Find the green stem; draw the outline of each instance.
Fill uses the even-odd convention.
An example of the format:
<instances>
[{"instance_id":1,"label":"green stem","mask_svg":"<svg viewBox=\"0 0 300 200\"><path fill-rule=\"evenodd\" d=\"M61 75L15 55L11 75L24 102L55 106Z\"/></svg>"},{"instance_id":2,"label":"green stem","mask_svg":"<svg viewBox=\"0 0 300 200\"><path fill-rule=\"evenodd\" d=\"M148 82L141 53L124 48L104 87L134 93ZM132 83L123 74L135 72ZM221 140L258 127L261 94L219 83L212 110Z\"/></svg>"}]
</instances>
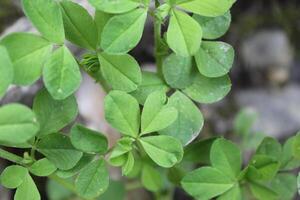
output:
<instances>
[{"instance_id":1,"label":"green stem","mask_svg":"<svg viewBox=\"0 0 300 200\"><path fill-rule=\"evenodd\" d=\"M129 191L141 188L143 188L143 185L139 182L133 182L131 183L127 183L126 186L126 190Z\"/></svg>"},{"instance_id":2,"label":"green stem","mask_svg":"<svg viewBox=\"0 0 300 200\"><path fill-rule=\"evenodd\" d=\"M154 14L154 34L155 50L155 54L154 52L156 63L157 71L158 75L162 76L162 69L163 59L162 46L161 29L161 22ZM160 5L158 1L156 1L155 4L156 8Z\"/></svg>"},{"instance_id":3,"label":"green stem","mask_svg":"<svg viewBox=\"0 0 300 200\"><path fill-rule=\"evenodd\" d=\"M22 165L24 165L23 161L22 163L23 159L23 158L7 151L0 148L0 157L9 161Z\"/></svg>"}]
</instances>

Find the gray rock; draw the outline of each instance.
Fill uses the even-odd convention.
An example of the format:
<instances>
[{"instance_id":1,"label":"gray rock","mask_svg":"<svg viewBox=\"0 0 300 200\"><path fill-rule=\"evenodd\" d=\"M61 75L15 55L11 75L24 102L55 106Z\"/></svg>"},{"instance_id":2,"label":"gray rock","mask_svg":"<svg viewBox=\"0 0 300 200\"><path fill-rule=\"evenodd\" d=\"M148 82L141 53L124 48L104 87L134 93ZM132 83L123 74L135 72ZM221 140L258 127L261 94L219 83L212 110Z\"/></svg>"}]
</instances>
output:
<instances>
[{"instance_id":1,"label":"gray rock","mask_svg":"<svg viewBox=\"0 0 300 200\"><path fill-rule=\"evenodd\" d=\"M265 134L279 138L283 138L296 133L300 128L300 106L299 102L300 98L300 86L296 85L290 85L280 90L276 90L254 89L239 91L235 94L235 98L238 106L242 108L245 107L249 107L255 110L258 114L258 119L256 123L254 128L255 130L264 132Z\"/></svg>"}]
</instances>

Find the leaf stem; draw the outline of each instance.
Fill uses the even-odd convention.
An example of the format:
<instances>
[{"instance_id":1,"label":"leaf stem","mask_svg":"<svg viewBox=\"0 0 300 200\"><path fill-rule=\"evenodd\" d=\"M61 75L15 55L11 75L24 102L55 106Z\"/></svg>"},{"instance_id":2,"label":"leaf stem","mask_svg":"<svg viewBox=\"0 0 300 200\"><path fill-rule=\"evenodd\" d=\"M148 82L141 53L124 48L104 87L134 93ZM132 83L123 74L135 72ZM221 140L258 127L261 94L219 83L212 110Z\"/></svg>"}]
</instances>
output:
<instances>
[{"instance_id":1,"label":"leaf stem","mask_svg":"<svg viewBox=\"0 0 300 200\"><path fill-rule=\"evenodd\" d=\"M127 183L126 186L126 190L129 191L141 188L143 188L143 186L140 182L136 181L137 182Z\"/></svg>"},{"instance_id":2,"label":"leaf stem","mask_svg":"<svg viewBox=\"0 0 300 200\"><path fill-rule=\"evenodd\" d=\"M0 148L0 157L9 161L22 165L24 165L23 161L22 163L23 159L23 158L7 151Z\"/></svg>"}]
</instances>

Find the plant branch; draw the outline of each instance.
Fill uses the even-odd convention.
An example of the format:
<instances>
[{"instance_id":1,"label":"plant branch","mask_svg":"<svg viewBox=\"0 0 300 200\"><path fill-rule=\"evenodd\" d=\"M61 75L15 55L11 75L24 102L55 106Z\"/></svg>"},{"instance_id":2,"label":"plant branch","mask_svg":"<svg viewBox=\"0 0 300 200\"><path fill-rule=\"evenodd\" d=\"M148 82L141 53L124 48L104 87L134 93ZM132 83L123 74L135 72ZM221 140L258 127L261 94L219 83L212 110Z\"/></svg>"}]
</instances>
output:
<instances>
[{"instance_id":1,"label":"plant branch","mask_svg":"<svg viewBox=\"0 0 300 200\"><path fill-rule=\"evenodd\" d=\"M14 154L0 148L0 158L2 158L15 163L22 165L23 165L25 164L21 161L23 161L23 157L18 156Z\"/></svg>"},{"instance_id":2,"label":"plant branch","mask_svg":"<svg viewBox=\"0 0 300 200\"><path fill-rule=\"evenodd\" d=\"M154 15L154 32L155 52L154 52L156 63L157 71L158 75L162 76L162 69L163 59L162 46L161 29L161 21L157 18L155 14ZM157 0L155 4L156 8L159 7L159 3Z\"/></svg>"}]
</instances>

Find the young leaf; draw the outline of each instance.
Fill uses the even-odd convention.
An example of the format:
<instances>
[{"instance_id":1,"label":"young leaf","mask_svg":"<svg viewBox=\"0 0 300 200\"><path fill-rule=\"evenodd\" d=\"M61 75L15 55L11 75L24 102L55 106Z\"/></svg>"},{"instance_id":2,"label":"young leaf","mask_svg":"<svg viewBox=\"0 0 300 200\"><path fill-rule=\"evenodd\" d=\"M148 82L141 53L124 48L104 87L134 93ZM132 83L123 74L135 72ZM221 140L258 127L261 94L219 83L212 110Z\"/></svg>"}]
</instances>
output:
<instances>
[{"instance_id":1,"label":"young leaf","mask_svg":"<svg viewBox=\"0 0 300 200\"><path fill-rule=\"evenodd\" d=\"M242 163L241 151L240 150L235 144L227 140L223 139L217 139L213 144L211 148L210 155L210 157L211 163L213 167L220 170L224 174L234 180L236 179L240 172Z\"/></svg>"},{"instance_id":2,"label":"young leaf","mask_svg":"<svg viewBox=\"0 0 300 200\"><path fill-rule=\"evenodd\" d=\"M22 184L18 187L14 196L14 200L40 200L41 198L38 190L33 180L29 174L27 173L24 180Z\"/></svg>"},{"instance_id":3,"label":"young leaf","mask_svg":"<svg viewBox=\"0 0 300 200\"><path fill-rule=\"evenodd\" d=\"M191 98L195 101L199 102L200 103L204 103L208 104L209 103L213 103L218 101L225 97L229 92L231 88L231 83L229 78L227 75L222 77L216 78L208 78L199 74L198 74L194 80L193 84L182 91L185 93Z\"/></svg>"},{"instance_id":4,"label":"young leaf","mask_svg":"<svg viewBox=\"0 0 300 200\"><path fill-rule=\"evenodd\" d=\"M63 46L58 49L54 52L46 63L43 72L43 78L45 86L53 98L57 100L61 100L67 98L72 94L79 88L81 81L81 76L78 64L71 53L67 47Z\"/></svg>"},{"instance_id":5,"label":"young leaf","mask_svg":"<svg viewBox=\"0 0 300 200\"><path fill-rule=\"evenodd\" d=\"M271 182L271 188L279 195L279 199L286 200L290 199L290 200L294 199L294 197L297 192L297 179L295 175L294 174L284 173L279 173Z\"/></svg>"},{"instance_id":6,"label":"young leaf","mask_svg":"<svg viewBox=\"0 0 300 200\"><path fill-rule=\"evenodd\" d=\"M163 74L166 81L172 88L176 88L181 89L185 88L191 84L193 80L195 72L192 62L192 57L184 57L177 55L173 53L174 54L172 54L166 58L163 64Z\"/></svg>"},{"instance_id":7,"label":"young leaf","mask_svg":"<svg viewBox=\"0 0 300 200\"><path fill-rule=\"evenodd\" d=\"M177 54L181 56L188 57L186 56L194 55L198 50L200 46L202 37L202 30L199 24L191 17L187 14L183 12L174 9L171 14L170 22L169 25L167 33L167 42L170 48Z\"/></svg>"},{"instance_id":8,"label":"young leaf","mask_svg":"<svg viewBox=\"0 0 300 200\"><path fill-rule=\"evenodd\" d=\"M223 15L216 17L206 17L199 15L193 15L193 18L201 25L203 32L203 38L208 39L216 39L222 36L226 33L230 26L231 20L231 15L229 11Z\"/></svg>"},{"instance_id":9,"label":"young leaf","mask_svg":"<svg viewBox=\"0 0 300 200\"><path fill-rule=\"evenodd\" d=\"M72 145L69 138L67 136L57 133L53 134L47 135L41 139L37 146L38 151L44 155L48 158L48 160L54 164L57 168L63 170L67 170L73 168L78 162L81 158L83 154L83 153L75 149Z\"/></svg>"},{"instance_id":10,"label":"young leaf","mask_svg":"<svg viewBox=\"0 0 300 200\"><path fill-rule=\"evenodd\" d=\"M97 30L96 25L93 19L89 14L83 7L78 4L71 1L66 0L62 0L64 1L60 2L63 18L64 27L65 31L66 38L71 42L78 45L79 46L92 50L96 49L97 43Z\"/></svg>"},{"instance_id":11,"label":"young leaf","mask_svg":"<svg viewBox=\"0 0 300 200\"><path fill-rule=\"evenodd\" d=\"M211 199L224 193L229 190L234 186L234 182L220 171L217 169L210 167L202 167L191 172L186 175L181 182L181 184L183 188L187 193L191 195L197 199Z\"/></svg>"},{"instance_id":12,"label":"young leaf","mask_svg":"<svg viewBox=\"0 0 300 200\"><path fill-rule=\"evenodd\" d=\"M280 161L282 157L282 149L281 145L278 141L273 138L269 137L266 137L261 143L258 147L256 151L256 154L261 155L266 155L271 157L278 161Z\"/></svg>"},{"instance_id":13,"label":"young leaf","mask_svg":"<svg viewBox=\"0 0 300 200\"><path fill-rule=\"evenodd\" d=\"M113 150L109 158L109 161L111 165L116 166L120 166L124 165L127 160L128 154L132 149L132 144L134 140L132 138L126 137L124 137L119 140L118 141Z\"/></svg>"},{"instance_id":14,"label":"young leaf","mask_svg":"<svg viewBox=\"0 0 300 200\"><path fill-rule=\"evenodd\" d=\"M27 107L20 104L9 104L7 105L2 106L4 107L0 107L0 144L2 143L19 144L25 143L36 135L39 129L39 123L38 123L35 115L32 111L32 110Z\"/></svg>"},{"instance_id":15,"label":"young leaf","mask_svg":"<svg viewBox=\"0 0 300 200\"><path fill-rule=\"evenodd\" d=\"M87 199L91 199L96 197L103 193L108 187L109 183L109 174L105 164L105 161L102 159L98 160L96 160L91 163L84 168L80 173L77 178L75 182L75 186L76 190L80 196L85 198Z\"/></svg>"},{"instance_id":16,"label":"young leaf","mask_svg":"<svg viewBox=\"0 0 300 200\"><path fill-rule=\"evenodd\" d=\"M84 153L83 155L76 165L72 168L68 170L58 170L56 173L56 175L64 179L72 177L79 173L80 171L90 163L92 162L95 156L96 155L86 154Z\"/></svg>"},{"instance_id":17,"label":"young leaf","mask_svg":"<svg viewBox=\"0 0 300 200\"><path fill-rule=\"evenodd\" d=\"M256 155L251 159L251 163L249 168L247 172L247 177L252 180L271 180L275 176L279 169L280 165L280 164L277 160L272 157L265 155Z\"/></svg>"},{"instance_id":18,"label":"young leaf","mask_svg":"<svg viewBox=\"0 0 300 200\"><path fill-rule=\"evenodd\" d=\"M201 74L208 77L219 77L224 75L228 73L230 70L233 64L234 58L234 51L232 47L230 45L223 42L203 42L200 49L199 50L196 54L195 57L197 65L198 68Z\"/></svg>"},{"instance_id":19,"label":"young leaf","mask_svg":"<svg viewBox=\"0 0 300 200\"><path fill-rule=\"evenodd\" d=\"M111 91L105 98L104 106L105 108L105 118L112 126L125 135L132 136L130 137L135 137L137 136L139 132L140 122L140 109L137 101L130 95L124 92L118 91Z\"/></svg>"},{"instance_id":20,"label":"young leaf","mask_svg":"<svg viewBox=\"0 0 300 200\"><path fill-rule=\"evenodd\" d=\"M6 47L7 50L13 64L14 78L12 83L19 85L28 85L32 84L39 79L42 73L42 69L44 64L46 60L49 56L52 49L52 45L47 41L41 37L33 34L27 33L14 33L5 37L1 40L0 44Z\"/></svg>"},{"instance_id":21,"label":"young leaf","mask_svg":"<svg viewBox=\"0 0 300 200\"><path fill-rule=\"evenodd\" d=\"M169 168L173 166L177 163L181 161L183 156L183 149L181 144L180 141L175 138L171 137L172 136L158 135L160 136L155 136L141 137L139 141L143 147L145 151L149 156L152 160L160 166L165 168Z\"/></svg>"},{"instance_id":22,"label":"young leaf","mask_svg":"<svg viewBox=\"0 0 300 200\"><path fill-rule=\"evenodd\" d=\"M222 15L230 9L233 4L236 0L200 0L202 1L196 0L177 0L177 5L182 8L193 13L209 17L216 17Z\"/></svg>"},{"instance_id":23,"label":"young leaf","mask_svg":"<svg viewBox=\"0 0 300 200\"><path fill-rule=\"evenodd\" d=\"M122 167L122 175L123 175L127 176L133 169L135 161L134 157L132 152L127 153L127 156L125 164Z\"/></svg>"},{"instance_id":24,"label":"young leaf","mask_svg":"<svg viewBox=\"0 0 300 200\"><path fill-rule=\"evenodd\" d=\"M75 124L72 128L70 137L72 145L77 149L84 152L89 153L96 153L103 154L107 151L108 147L108 143L107 139L103 134L93 130L87 128L79 124Z\"/></svg>"},{"instance_id":25,"label":"young leaf","mask_svg":"<svg viewBox=\"0 0 300 200\"><path fill-rule=\"evenodd\" d=\"M155 73L151 72L143 71L142 74L142 81L141 83L135 91L131 92L131 95L135 97L139 103L139 104L144 105L145 102L148 96L153 92L158 91L167 92L169 88L168 87L162 79Z\"/></svg>"},{"instance_id":26,"label":"young leaf","mask_svg":"<svg viewBox=\"0 0 300 200\"><path fill-rule=\"evenodd\" d=\"M46 158L44 158L37 161L32 165L30 166L29 171L33 174L37 176L48 176L55 172L57 169L55 165Z\"/></svg>"},{"instance_id":27,"label":"young leaf","mask_svg":"<svg viewBox=\"0 0 300 200\"><path fill-rule=\"evenodd\" d=\"M5 47L0 45L0 98L4 95L6 91L9 86L13 81L14 73L12 61L11 61L8 53Z\"/></svg>"},{"instance_id":28,"label":"young leaf","mask_svg":"<svg viewBox=\"0 0 300 200\"><path fill-rule=\"evenodd\" d=\"M46 134L54 133L58 131L74 120L78 113L77 104L75 97L71 96L63 100L54 100L46 90L42 88L35 97L33 105L33 109L37 117L39 124L40 122L40 127L39 136L48 135Z\"/></svg>"},{"instance_id":29,"label":"young leaf","mask_svg":"<svg viewBox=\"0 0 300 200\"><path fill-rule=\"evenodd\" d=\"M162 177L160 173L160 172L153 167L147 164L145 164L142 169L141 181L144 187L150 191L154 192L159 191L163 186L163 182Z\"/></svg>"},{"instance_id":30,"label":"young leaf","mask_svg":"<svg viewBox=\"0 0 300 200\"><path fill-rule=\"evenodd\" d=\"M126 53L136 46L141 39L144 28L145 23L147 16L147 10L143 8L139 8L129 12L121 15L117 15L111 18L105 26L102 34L101 43L101 47L106 53L111 54L122 54Z\"/></svg>"},{"instance_id":31,"label":"young leaf","mask_svg":"<svg viewBox=\"0 0 300 200\"><path fill-rule=\"evenodd\" d=\"M202 114L198 108L190 99L180 92L176 91L169 99L168 106L175 107L178 112L178 116L176 120L171 125L164 129L158 132L161 134L169 135L174 137L178 139L182 142L183 145L186 145L194 140L199 134L203 126L204 122L204 120Z\"/></svg>"},{"instance_id":32,"label":"young leaf","mask_svg":"<svg viewBox=\"0 0 300 200\"><path fill-rule=\"evenodd\" d=\"M141 118L141 135L161 130L167 127L173 123L177 118L178 113L176 109L172 107L165 105L167 98L166 94L162 91L157 91L150 94L147 99L144 106Z\"/></svg>"},{"instance_id":33,"label":"young leaf","mask_svg":"<svg viewBox=\"0 0 300 200\"><path fill-rule=\"evenodd\" d=\"M106 81L111 85L113 89L122 91L129 92L136 90L139 84L141 83L142 79L141 71L139 65L135 59L131 56L127 54L123 55L110 55L103 53L98 54L98 55L102 73Z\"/></svg>"},{"instance_id":34,"label":"young leaf","mask_svg":"<svg viewBox=\"0 0 300 200\"><path fill-rule=\"evenodd\" d=\"M12 189L19 187L22 184L26 177L28 173L28 170L25 168L21 166L15 165L11 165L3 170L0 177L0 184L7 188Z\"/></svg>"},{"instance_id":35,"label":"young leaf","mask_svg":"<svg viewBox=\"0 0 300 200\"><path fill-rule=\"evenodd\" d=\"M117 14L118 13L124 13L134 9L138 7L139 5L140 4L131 0L116 0L112 1L108 0L88 0L90 4L96 8L98 10L104 11L104 12Z\"/></svg>"},{"instance_id":36,"label":"young leaf","mask_svg":"<svg viewBox=\"0 0 300 200\"><path fill-rule=\"evenodd\" d=\"M261 184L255 182L251 182L250 185L250 189L255 198L257 198L259 200L273 200L278 199L278 197L277 193L272 190L272 189L265 186Z\"/></svg>"},{"instance_id":37,"label":"young leaf","mask_svg":"<svg viewBox=\"0 0 300 200\"><path fill-rule=\"evenodd\" d=\"M59 6L56 1L50 0L22 0L22 2L25 14L39 31L45 38L52 42L63 44L64 40L64 30L62 16ZM24 45L26 44L21 44Z\"/></svg>"}]
</instances>

